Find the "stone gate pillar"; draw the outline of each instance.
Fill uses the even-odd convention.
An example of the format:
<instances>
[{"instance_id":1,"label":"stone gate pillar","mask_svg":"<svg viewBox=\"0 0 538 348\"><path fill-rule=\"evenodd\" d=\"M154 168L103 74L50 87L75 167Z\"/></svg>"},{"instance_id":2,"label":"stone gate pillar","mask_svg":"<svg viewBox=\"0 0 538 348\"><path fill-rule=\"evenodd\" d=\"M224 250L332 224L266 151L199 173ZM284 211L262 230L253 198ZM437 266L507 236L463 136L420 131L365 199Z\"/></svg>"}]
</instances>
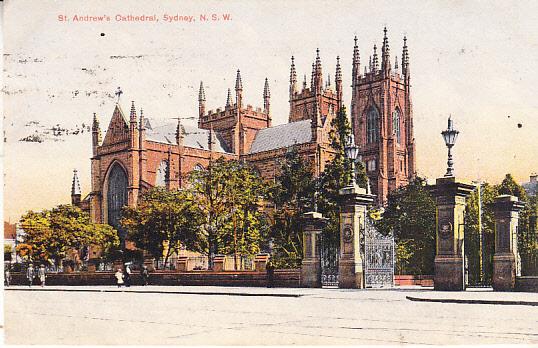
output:
<instances>
[{"instance_id":1,"label":"stone gate pillar","mask_svg":"<svg viewBox=\"0 0 538 348\"><path fill-rule=\"evenodd\" d=\"M362 260L360 247L363 236L361 233L365 227L365 220L368 206L374 202L375 195L367 194L365 189L361 188L355 185L345 187L339 191L342 200L340 210L340 248L339 271L339 288L364 288L363 260Z\"/></svg>"},{"instance_id":2,"label":"stone gate pillar","mask_svg":"<svg viewBox=\"0 0 538 348\"><path fill-rule=\"evenodd\" d=\"M437 178L435 191L437 208L436 209L436 247L434 285L435 290L461 291L465 289L464 273L464 220L466 201L466 197L471 193L475 186L470 183L456 180L454 177Z\"/></svg>"},{"instance_id":3,"label":"stone gate pillar","mask_svg":"<svg viewBox=\"0 0 538 348\"><path fill-rule=\"evenodd\" d=\"M301 277L300 279L301 287L307 287L312 288L317 287L321 287L321 269L320 250L317 244L319 233L320 235L327 219L322 217L322 214L317 212L308 212L303 215L304 226L303 235L303 258L301 268Z\"/></svg>"},{"instance_id":4,"label":"stone gate pillar","mask_svg":"<svg viewBox=\"0 0 538 348\"><path fill-rule=\"evenodd\" d=\"M518 260L517 237L517 232L519 215L519 211L523 208L524 204L518 201L518 197L507 195L496 196L494 204L492 204L495 218L495 251L493 259L493 289L499 291L512 291L515 285L516 277L520 272Z\"/></svg>"}]
</instances>

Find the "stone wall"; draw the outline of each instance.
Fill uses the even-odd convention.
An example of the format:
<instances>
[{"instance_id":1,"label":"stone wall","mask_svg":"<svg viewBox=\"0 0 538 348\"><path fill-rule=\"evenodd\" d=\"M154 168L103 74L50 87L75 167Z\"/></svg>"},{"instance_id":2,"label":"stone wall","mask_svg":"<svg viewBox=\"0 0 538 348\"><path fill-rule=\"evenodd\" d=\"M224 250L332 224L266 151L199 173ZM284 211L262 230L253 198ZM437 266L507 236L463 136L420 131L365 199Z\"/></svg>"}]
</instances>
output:
<instances>
[{"instance_id":1,"label":"stone wall","mask_svg":"<svg viewBox=\"0 0 538 348\"><path fill-rule=\"evenodd\" d=\"M150 272L150 277L149 281L150 285L161 285L174 286L178 285L193 286L227 286L262 287L267 286L267 276L266 272L249 271L229 271L221 272L201 271L183 272L161 271ZM116 280L114 276L114 272L80 272L76 273L51 273L47 275L46 285L82 286L89 285L116 285ZM296 269L274 270L273 287L289 287L291 288L300 286L300 270ZM17 273L12 273L12 285L29 285L25 274ZM131 281L132 285L143 285L142 279L139 274L134 273L131 277ZM37 279L33 284L40 285Z\"/></svg>"},{"instance_id":2,"label":"stone wall","mask_svg":"<svg viewBox=\"0 0 538 348\"><path fill-rule=\"evenodd\" d=\"M518 276L520 277L516 277L515 290L515 291L526 292L538 292L538 276Z\"/></svg>"}]
</instances>

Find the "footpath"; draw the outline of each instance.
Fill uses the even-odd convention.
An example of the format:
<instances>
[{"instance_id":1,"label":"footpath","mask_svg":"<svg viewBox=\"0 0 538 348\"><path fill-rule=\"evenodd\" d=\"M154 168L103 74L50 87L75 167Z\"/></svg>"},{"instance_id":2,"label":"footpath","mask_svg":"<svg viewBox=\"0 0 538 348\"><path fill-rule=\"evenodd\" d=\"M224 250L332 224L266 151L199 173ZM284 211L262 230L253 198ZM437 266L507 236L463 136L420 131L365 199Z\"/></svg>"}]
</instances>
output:
<instances>
[{"instance_id":1,"label":"footpath","mask_svg":"<svg viewBox=\"0 0 538 348\"><path fill-rule=\"evenodd\" d=\"M57 292L90 292L113 293L157 294L172 295L233 296L268 297L275 297L298 298L302 297L323 298L338 300L350 300L357 299L364 300L381 295L386 298L392 298L396 300L419 302L430 302L460 304L513 305L538 306L538 293L518 292L494 292L491 288L477 289L471 289L459 292L435 291L431 288L416 286L405 286L381 289L346 289L330 288L326 289L298 288L233 287L221 286L135 286L119 288L115 286L47 286L43 287L37 286L16 286L4 287L4 291L24 291L32 292L36 291Z\"/></svg>"}]
</instances>

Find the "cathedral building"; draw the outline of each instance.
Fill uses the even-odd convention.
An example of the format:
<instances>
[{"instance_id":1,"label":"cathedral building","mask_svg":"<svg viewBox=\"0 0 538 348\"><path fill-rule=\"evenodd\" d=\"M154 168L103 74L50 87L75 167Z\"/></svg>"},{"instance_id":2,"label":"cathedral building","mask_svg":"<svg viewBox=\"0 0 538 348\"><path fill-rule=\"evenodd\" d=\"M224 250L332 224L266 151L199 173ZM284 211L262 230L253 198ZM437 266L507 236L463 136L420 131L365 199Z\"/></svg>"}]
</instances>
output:
<instances>
[{"instance_id":1,"label":"cathedral building","mask_svg":"<svg viewBox=\"0 0 538 348\"><path fill-rule=\"evenodd\" d=\"M135 206L141 193L155 186L161 186L171 189L185 187L188 172L207 167L211 161L220 158L241 160L251 164L264 179L274 181L286 152L292 145L311 167L317 177L334 155L329 136L332 121L343 104L342 70L337 56L333 87L329 76L324 80L320 55L317 49L309 84L305 75L301 87L298 81L294 58L291 58L288 123L272 127L270 88L266 78L263 93L263 108L255 108L245 103L243 96L243 82L239 69L237 73L234 94L229 89L225 108L206 111L206 100L203 82L200 83L198 102L198 127L183 125L179 117L175 123L161 123L145 116L142 109L138 110L132 101L129 113L124 113L118 99L103 140L98 117L94 113L92 127L91 191L85 199L81 199L79 180L75 171L72 186L72 202L89 212L93 222L107 223L118 229L122 206ZM353 131L363 159L366 163L373 190L377 192L379 202L383 204L389 191L407 183L415 173L415 163L409 78L409 60L405 43L401 74L396 64L391 70L388 42L385 31L382 52L382 66L379 70L376 49L368 70L360 74L360 60L356 39L353 55L353 74L351 115Z\"/></svg>"},{"instance_id":2,"label":"cathedral building","mask_svg":"<svg viewBox=\"0 0 538 348\"><path fill-rule=\"evenodd\" d=\"M413 118L410 87L410 73L408 49L405 36L401 60L401 71L396 56L393 68L390 59L390 48L385 27L383 42L381 49L381 68L379 64L379 60L376 44L373 48L373 54L369 59L368 65L361 74L360 56L356 38L353 52L352 69L352 90L351 113L352 125L355 141L359 148L359 153L365 165L373 192L377 194L378 203L382 205L386 203L388 193L397 188L408 184L416 174L416 165L415 144L413 132Z\"/></svg>"}]
</instances>

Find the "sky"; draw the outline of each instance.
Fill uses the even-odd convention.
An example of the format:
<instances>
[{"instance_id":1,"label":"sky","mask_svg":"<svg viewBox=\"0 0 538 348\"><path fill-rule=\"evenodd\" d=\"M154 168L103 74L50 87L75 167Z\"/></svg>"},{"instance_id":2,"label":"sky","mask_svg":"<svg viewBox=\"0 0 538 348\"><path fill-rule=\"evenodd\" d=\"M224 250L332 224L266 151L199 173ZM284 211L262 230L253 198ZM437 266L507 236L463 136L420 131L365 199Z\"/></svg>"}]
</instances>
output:
<instances>
[{"instance_id":1,"label":"sky","mask_svg":"<svg viewBox=\"0 0 538 348\"><path fill-rule=\"evenodd\" d=\"M132 99L147 117L175 122L171 118L198 116L198 84L203 80L207 99L206 109L224 108L228 88L234 87L236 69L241 69L245 101L261 108L264 79L268 78L271 91L271 109L274 125L287 123L290 56L294 55L298 76L309 75L316 48L320 49L324 76L334 77L336 57L340 55L343 74L345 105L349 106L351 99L350 79L353 38L357 36L363 70L374 45L381 46L384 26L387 27L392 59L397 55L400 60L404 34L408 37L418 174L431 179L443 176L446 169L446 148L440 134L446 127L449 114L460 133L453 151L456 177L499 183L506 173L512 173L519 182L528 181L530 173L538 171L538 92L538 2L476 1L270 1L42 1L8 0L3 2L3 101L5 142L3 150L4 180L4 219L14 221L27 210L38 210L69 202L73 169L78 169L83 195L90 191L91 133L81 130L90 123L94 112L98 115L102 128L106 129L115 105L114 92L118 86L124 91L119 103L128 111ZM69 135L44 135L42 143L19 140L57 126L71 131ZM116 15L126 16L155 15L159 22L134 22L116 21ZM73 21L74 16L107 16L111 20L102 22ZM194 21L166 22L163 15L194 17ZM219 21L201 21L200 15L218 14ZM64 16L70 21L60 21L58 16Z\"/></svg>"}]
</instances>

